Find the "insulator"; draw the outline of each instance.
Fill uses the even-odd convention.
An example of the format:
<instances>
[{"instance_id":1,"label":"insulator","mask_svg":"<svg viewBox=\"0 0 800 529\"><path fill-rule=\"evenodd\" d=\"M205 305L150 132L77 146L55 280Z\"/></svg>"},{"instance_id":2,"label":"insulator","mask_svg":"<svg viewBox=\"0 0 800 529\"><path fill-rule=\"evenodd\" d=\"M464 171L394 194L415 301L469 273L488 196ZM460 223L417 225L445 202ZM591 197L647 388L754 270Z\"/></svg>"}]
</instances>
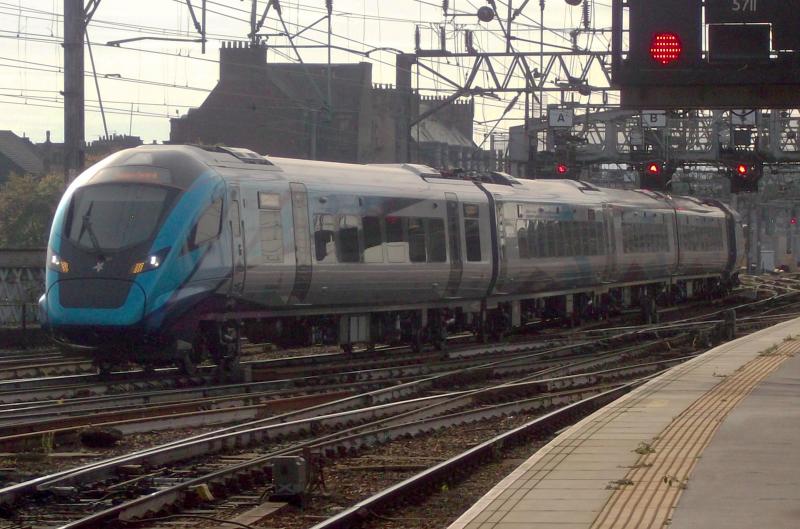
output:
<instances>
[{"instance_id":1,"label":"insulator","mask_svg":"<svg viewBox=\"0 0 800 529\"><path fill-rule=\"evenodd\" d=\"M583 25L586 30L590 29L591 23L591 0L583 0Z\"/></svg>"},{"instance_id":2,"label":"insulator","mask_svg":"<svg viewBox=\"0 0 800 529\"><path fill-rule=\"evenodd\" d=\"M419 26L415 26L415 33L414 37L415 43L415 49L420 51L421 47L421 35Z\"/></svg>"},{"instance_id":3,"label":"insulator","mask_svg":"<svg viewBox=\"0 0 800 529\"><path fill-rule=\"evenodd\" d=\"M325 5L326 3L326 8L329 15L332 13L333 4L333 0L326 0Z\"/></svg>"},{"instance_id":4,"label":"insulator","mask_svg":"<svg viewBox=\"0 0 800 529\"><path fill-rule=\"evenodd\" d=\"M273 0L272 5L274 6L273 7L278 14L280 14L282 13L281 9L280 0Z\"/></svg>"},{"instance_id":5,"label":"insulator","mask_svg":"<svg viewBox=\"0 0 800 529\"><path fill-rule=\"evenodd\" d=\"M443 0L442 6L444 14L444 16L447 16L449 8L449 0Z\"/></svg>"}]
</instances>

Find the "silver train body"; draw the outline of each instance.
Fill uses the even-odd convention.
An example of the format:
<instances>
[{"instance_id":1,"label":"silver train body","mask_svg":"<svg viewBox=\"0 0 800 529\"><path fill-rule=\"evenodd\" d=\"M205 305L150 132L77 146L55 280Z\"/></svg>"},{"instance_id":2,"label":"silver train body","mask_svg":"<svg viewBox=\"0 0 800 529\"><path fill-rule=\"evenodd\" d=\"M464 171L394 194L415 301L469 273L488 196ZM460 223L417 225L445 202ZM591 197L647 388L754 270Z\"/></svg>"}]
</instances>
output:
<instances>
[{"instance_id":1,"label":"silver train body","mask_svg":"<svg viewBox=\"0 0 800 529\"><path fill-rule=\"evenodd\" d=\"M447 329L512 328L547 310L578 314L589 304L597 307L642 294L646 288L691 295L693 291L731 286L743 262L743 234L737 213L720 203L648 192L604 189L573 180L518 180L498 172L480 181L448 178L428 167L413 165L358 165L263 157L245 150L186 146L146 146L116 154L83 174L64 196L51 236L48 293L41 302L51 327L74 343L102 330L106 320L111 331L162 345L173 340L196 344L201 333L206 347L233 326L253 339L283 343L338 342L347 347L356 342L420 341L441 339ZM133 190L141 180L141 187L156 185L172 189L154 230L123 263L124 250L109 250L93 233L98 227L76 225L102 213L113 217L115 208L88 201L95 186L112 184ZM64 303L72 279L88 292L124 281L132 293L93 307L90 296ZM146 167L174 163L173 174L190 171L179 186L167 183L166 168L151 176ZM115 257L122 274L93 283L100 268ZM148 254L155 267L135 268ZM130 295L142 298L132 305Z\"/></svg>"}]
</instances>

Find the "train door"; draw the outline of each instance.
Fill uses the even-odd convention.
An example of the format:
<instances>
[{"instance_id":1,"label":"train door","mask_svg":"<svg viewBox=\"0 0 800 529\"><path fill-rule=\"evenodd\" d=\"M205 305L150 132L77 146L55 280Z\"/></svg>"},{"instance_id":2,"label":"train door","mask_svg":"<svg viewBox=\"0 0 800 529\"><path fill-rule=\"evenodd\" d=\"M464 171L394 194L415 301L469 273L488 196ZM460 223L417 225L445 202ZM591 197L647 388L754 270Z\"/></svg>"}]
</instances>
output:
<instances>
[{"instance_id":1,"label":"train door","mask_svg":"<svg viewBox=\"0 0 800 529\"><path fill-rule=\"evenodd\" d=\"M232 248L233 277L231 284L231 295L242 295L246 279L246 260L244 232L240 205L241 197L239 186L231 186L230 191L230 202L229 221L232 237Z\"/></svg>"},{"instance_id":2,"label":"train door","mask_svg":"<svg viewBox=\"0 0 800 529\"><path fill-rule=\"evenodd\" d=\"M293 236L295 248L295 280L290 299L291 303L305 303L312 279L311 243L309 219L308 196L305 184L292 182L290 185L293 223Z\"/></svg>"},{"instance_id":3,"label":"train door","mask_svg":"<svg viewBox=\"0 0 800 529\"><path fill-rule=\"evenodd\" d=\"M461 247L461 232L459 218L459 204L457 194L446 191L445 195L447 207L447 220L448 246L450 261L450 271L445 296L449 298L457 297L463 273L463 267Z\"/></svg>"}]
</instances>

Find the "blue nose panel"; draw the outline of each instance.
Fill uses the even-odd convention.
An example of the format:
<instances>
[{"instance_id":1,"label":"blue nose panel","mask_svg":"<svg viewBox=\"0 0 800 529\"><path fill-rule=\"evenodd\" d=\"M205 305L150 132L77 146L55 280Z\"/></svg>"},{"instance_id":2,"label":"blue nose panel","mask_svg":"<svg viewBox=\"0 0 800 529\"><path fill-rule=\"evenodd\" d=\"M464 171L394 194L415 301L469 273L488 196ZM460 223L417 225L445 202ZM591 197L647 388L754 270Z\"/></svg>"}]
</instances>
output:
<instances>
[{"instance_id":1,"label":"blue nose panel","mask_svg":"<svg viewBox=\"0 0 800 529\"><path fill-rule=\"evenodd\" d=\"M58 280L50 289L47 294L47 308L49 315L49 324L53 326L70 325L91 325L132 326L141 322L145 312L146 302L146 296L141 287L132 281L103 279ZM70 300L65 307L62 301L62 291L67 290L72 291L77 285L73 283L78 283L87 293L109 288L116 292L125 291L127 294L121 304L113 303L111 307L106 303L100 303L93 305L91 300L88 296L82 303L78 304ZM105 281L106 284L92 284L98 281ZM120 283L111 285L107 282ZM70 297L74 297L74 293L70 293Z\"/></svg>"}]
</instances>

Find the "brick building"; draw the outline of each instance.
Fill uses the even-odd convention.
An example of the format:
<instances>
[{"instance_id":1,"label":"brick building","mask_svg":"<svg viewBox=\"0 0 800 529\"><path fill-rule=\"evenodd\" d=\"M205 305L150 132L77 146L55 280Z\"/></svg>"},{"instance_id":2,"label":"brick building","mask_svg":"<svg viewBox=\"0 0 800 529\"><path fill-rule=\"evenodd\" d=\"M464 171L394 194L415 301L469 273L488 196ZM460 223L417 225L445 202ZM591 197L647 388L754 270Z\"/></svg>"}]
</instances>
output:
<instances>
[{"instance_id":1,"label":"brick building","mask_svg":"<svg viewBox=\"0 0 800 529\"><path fill-rule=\"evenodd\" d=\"M489 154L478 150L472 139L473 103L469 101L456 101L412 127L412 117L440 102L444 98L421 98L411 90L411 70L398 67L397 86L373 84L371 63L332 64L330 75L330 106L328 102L328 64L271 64L266 61L266 47L241 43L225 43L220 50L220 80L202 105L171 121L170 141L176 143L223 144L248 148L267 155L360 163L417 162L442 167L478 168L490 164Z\"/></svg>"}]
</instances>

